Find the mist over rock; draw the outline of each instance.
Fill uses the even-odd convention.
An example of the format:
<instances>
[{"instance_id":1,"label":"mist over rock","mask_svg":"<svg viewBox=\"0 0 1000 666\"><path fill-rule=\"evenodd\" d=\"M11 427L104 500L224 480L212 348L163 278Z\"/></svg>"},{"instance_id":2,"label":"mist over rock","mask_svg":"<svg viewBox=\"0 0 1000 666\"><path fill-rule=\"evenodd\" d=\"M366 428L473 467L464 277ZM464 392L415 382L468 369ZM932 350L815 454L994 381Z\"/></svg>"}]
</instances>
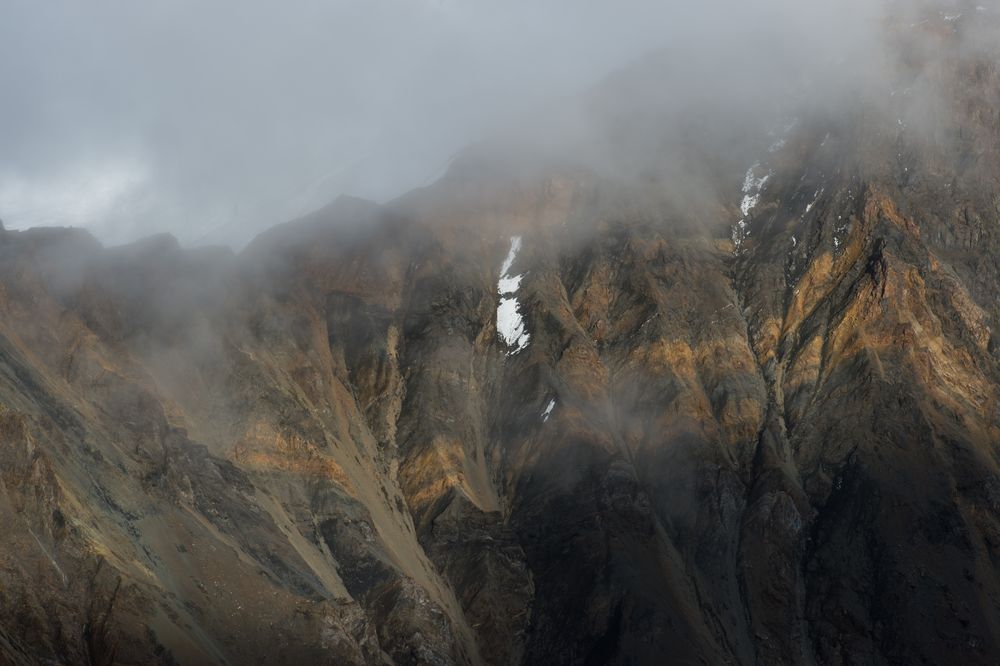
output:
<instances>
[{"instance_id":1,"label":"mist over rock","mask_svg":"<svg viewBox=\"0 0 1000 666\"><path fill-rule=\"evenodd\" d=\"M185 247L170 233L107 248L84 229L44 228L0 233L0 522L0 661L5 663L136 664L663 664L992 663L1000 659L1000 359L996 337L1000 307L1000 63L994 11L961 4L903 9L879 22L879 61L828 60L733 87L761 63L731 62L726 74L692 87L714 58L690 66L656 53L576 98L555 103L526 126L501 129L457 155L440 180L384 204L348 197L261 234L243 250Z\"/></svg>"}]
</instances>

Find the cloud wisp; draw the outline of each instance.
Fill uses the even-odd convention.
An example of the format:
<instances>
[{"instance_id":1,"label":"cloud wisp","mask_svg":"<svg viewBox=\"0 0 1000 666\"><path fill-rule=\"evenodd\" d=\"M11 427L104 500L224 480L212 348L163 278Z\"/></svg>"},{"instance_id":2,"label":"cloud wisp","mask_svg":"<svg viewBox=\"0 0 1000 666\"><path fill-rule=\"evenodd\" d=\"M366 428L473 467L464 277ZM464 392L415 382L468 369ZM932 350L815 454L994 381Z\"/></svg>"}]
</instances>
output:
<instances>
[{"instance_id":1,"label":"cloud wisp","mask_svg":"<svg viewBox=\"0 0 1000 666\"><path fill-rule=\"evenodd\" d=\"M264 228L320 207L342 193L384 201L432 181L458 150L499 127L525 123L555 100L581 95L617 70L654 52L675 63L676 80L667 93L692 98L725 90L733 105L743 104L777 80L783 81L842 58L868 59L878 18L901 8L892 2L793 2L789 0L701 3L642 0L584 3L567 0L488 2L481 0L303 0L294 3L177 1L129 4L113 0L33 2L13 0L0 8L0 217L12 228L46 225L84 225L105 243L121 243L161 231L173 232L184 244L243 244Z\"/></svg>"}]
</instances>

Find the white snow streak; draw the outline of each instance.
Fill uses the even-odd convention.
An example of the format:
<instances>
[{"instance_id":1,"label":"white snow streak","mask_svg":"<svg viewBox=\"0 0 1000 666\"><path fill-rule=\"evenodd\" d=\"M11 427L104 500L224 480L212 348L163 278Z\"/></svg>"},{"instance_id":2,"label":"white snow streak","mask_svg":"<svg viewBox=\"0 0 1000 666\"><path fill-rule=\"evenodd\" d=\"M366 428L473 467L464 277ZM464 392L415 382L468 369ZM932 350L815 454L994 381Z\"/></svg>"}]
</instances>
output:
<instances>
[{"instance_id":1,"label":"white snow streak","mask_svg":"<svg viewBox=\"0 0 1000 666\"><path fill-rule=\"evenodd\" d=\"M548 420L556 404L556 401L553 397L549 402L542 414L542 421L545 422Z\"/></svg>"},{"instance_id":2,"label":"white snow streak","mask_svg":"<svg viewBox=\"0 0 1000 666\"><path fill-rule=\"evenodd\" d=\"M511 246L508 254L501 268L501 279L508 274L509 271L512 266L517 254L520 250L521 244L521 236L514 236L511 240Z\"/></svg>"},{"instance_id":3,"label":"white snow streak","mask_svg":"<svg viewBox=\"0 0 1000 666\"><path fill-rule=\"evenodd\" d=\"M807 205L805 212L807 215L812 210L826 189L824 188L817 191L812 202Z\"/></svg>"},{"instance_id":4,"label":"white snow streak","mask_svg":"<svg viewBox=\"0 0 1000 666\"><path fill-rule=\"evenodd\" d=\"M511 237L511 246L508 254L502 266L497 289L501 298L497 310L497 332L500 337L511 350L506 353L510 355L521 351L527 347L530 340L530 334L526 331L516 294L520 286L523 275L509 275L510 270L521 247L521 236Z\"/></svg>"},{"instance_id":5,"label":"white snow streak","mask_svg":"<svg viewBox=\"0 0 1000 666\"><path fill-rule=\"evenodd\" d=\"M761 177L755 176L755 171L760 167L760 163L756 163L747 171L743 186L743 198L741 204L741 212L744 217L748 216L753 209L757 206L763 188L772 175L771 171Z\"/></svg>"},{"instance_id":6,"label":"white snow streak","mask_svg":"<svg viewBox=\"0 0 1000 666\"><path fill-rule=\"evenodd\" d=\"M747 227L747 218L758 203L764 187L773 174L771 170L762 176L757 176L756 173L761 166L759 161L750 167L746 173L742 189L743 197L740 208L742 217L735 225L732 234L732 240L737 249L749 234Z\"/></svg>"}]
</instances>

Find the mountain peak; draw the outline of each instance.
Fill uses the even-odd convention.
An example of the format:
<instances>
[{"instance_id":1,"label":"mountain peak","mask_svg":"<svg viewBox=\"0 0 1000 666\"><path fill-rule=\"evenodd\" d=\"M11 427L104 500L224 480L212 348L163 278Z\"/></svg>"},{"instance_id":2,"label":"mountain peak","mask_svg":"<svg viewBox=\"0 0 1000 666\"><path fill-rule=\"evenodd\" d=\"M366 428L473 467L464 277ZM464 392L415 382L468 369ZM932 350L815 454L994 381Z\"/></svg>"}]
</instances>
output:
<instances>
[{"instance_id":1,"label":"mountain peak","mask_svg":"<svg viewBox=\"0 0 1000 666\"><path fill-rule=\"evenodd\" d=\"M0 556L0 659L14 663L266 663L411 664L684 663L993 663L1000 657L995 601L1000 598L1000 354L995 332L1000 325L1000 70L988 44L941 50L907 29L891 59L843 82L834 62L821 82L775 77L731 91L707 82L692 98L673 94L696 79L653 58L604 82L601 93L540 114L537 128L484 141L455 158L450 176L384 205L349 197L261 234L241 254L184 249L168 234L107 250L78 229L6 232L0 253L0 516L7 528Z\"/></svg>"}]
</instances>

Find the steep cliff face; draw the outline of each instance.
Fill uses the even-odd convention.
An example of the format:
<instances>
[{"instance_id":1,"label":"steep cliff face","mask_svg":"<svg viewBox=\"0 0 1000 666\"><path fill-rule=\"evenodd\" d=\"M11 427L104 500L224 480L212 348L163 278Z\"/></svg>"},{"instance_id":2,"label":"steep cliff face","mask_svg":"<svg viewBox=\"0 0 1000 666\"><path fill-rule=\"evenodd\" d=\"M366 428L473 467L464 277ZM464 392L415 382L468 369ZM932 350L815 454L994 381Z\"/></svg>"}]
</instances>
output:
<instances>
[{"instance_id":1,"label":"steep cliff face","mask_svg":"<svg viewBox=\"0 0 1000 666\"><path fill-rule=\"evenodd\" d=\"M472 151L440 182L383 207L350 198L263 235L243 252L183 250L167 236L111 250L76 230L0 231L0 514L6 529L0 553L0 657L8 663L663 663L991 663L1000 657L1000 363L994 331L1000 313L1000 69L994 52L957 46L974 23L936 15L916 26L937 48L902 52L898 88L866 96L835 117L806 102L776 122L744 117L731 151L708 153L698 139L706 115L685 115L665 131L654 114L624 120L605 108L619 129L608 149L650 139L633 176L619 180L598 169L552 164L526 172ZM658 168L659 150L677 150L690 170Z\"/></svg>"}]
</instances>

